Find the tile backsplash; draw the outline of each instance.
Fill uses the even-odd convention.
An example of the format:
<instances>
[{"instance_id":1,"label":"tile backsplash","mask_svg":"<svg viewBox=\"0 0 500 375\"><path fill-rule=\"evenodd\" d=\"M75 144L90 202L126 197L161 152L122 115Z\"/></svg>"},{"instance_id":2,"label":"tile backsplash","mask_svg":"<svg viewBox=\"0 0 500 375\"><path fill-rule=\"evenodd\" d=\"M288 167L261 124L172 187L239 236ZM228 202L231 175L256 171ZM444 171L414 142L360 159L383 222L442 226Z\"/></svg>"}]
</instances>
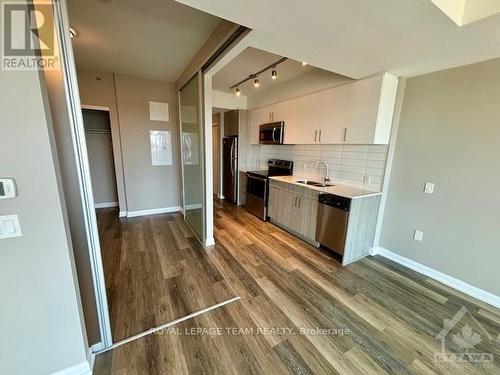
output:
<instances>
[{"instance_id":1,"label":"tile backsplash","mask_svg":"<svg viewBox=\"0 0 500 375\"><path fill-rule=\"evenodd\" d=\"M321 181L324 175L324 167L312 168L315 160L325 160L329 165L329 173L333 183L348 185L374 191L381 191L387 156L388 146L384 145L252 145L247 153L244 163L240 159L240 167L247 170L267 169L267 159L276 158L294 161L294 175L307 179Z\"/></svg>"}]
</instances>

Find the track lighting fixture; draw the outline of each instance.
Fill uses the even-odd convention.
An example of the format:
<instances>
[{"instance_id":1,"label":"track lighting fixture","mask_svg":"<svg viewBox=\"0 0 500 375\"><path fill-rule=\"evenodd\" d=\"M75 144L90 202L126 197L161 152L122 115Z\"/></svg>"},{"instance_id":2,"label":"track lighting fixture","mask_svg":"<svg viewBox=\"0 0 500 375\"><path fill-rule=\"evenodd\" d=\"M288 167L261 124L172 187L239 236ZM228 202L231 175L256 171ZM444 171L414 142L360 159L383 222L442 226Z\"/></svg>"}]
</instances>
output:
<instances>
[{"instance_id":1,"label":"track lighting fixture","mask_svg":"<svg viewBox=\"0 0 500 375\"><path fill-rule=\"evenodd\" d=\"M278 77L277 66L288 59L284 57L279 60L265 67L264 68L249 75L244 79L236 83L230 87L230 90L235 89L235 96L241 96L241 92L239 86L250 80L253 80L254 87L256 88L260 87L260 81L258 77L265 72L271 69L271 76L272 80L276 80Z\"/></svg>"},{"instance_id":2,"label":"track lighting fixture","mask_svg":"<svg viewBox=\"0 0 500 375\"><path fill-rule=\"evenodd\" d=\"M306 62L302 62L302 66L306 66L309 64Z\"/></svg>"}]
</instances>

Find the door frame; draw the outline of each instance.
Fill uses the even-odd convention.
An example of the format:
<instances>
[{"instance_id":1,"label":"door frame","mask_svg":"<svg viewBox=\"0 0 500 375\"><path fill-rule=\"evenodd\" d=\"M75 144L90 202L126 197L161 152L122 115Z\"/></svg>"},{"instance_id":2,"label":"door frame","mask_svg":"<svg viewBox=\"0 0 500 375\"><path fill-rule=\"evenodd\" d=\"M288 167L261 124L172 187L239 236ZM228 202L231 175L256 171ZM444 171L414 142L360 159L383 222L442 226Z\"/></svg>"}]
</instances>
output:
<instances>
[{"instance_id":1,"label":"door frame","mask_svg":"<svg viewBox=\"0 0 500 375\"><path fill-rule=\"evenodd\" d=\"M215 112L217 113L212 113L212 117L213 116L219 117L219 122L215 126L212 118L212 149L213 167L213 174L215 178L216 183L213 188L213 194L217 197L221 195L221 173L220 175L221 170L220 166L221 158L220 146L221 130L221 112ZM217 145L215 150L214 148L215 144ZM214 143L214 136L216 137Z\"/></svg>"},{"instance_id":2,"label":"door frame","mask_svg":"<svg viewBox=\"0 0 500 375\"><path fill-rule=\"evenodd\" d=\"M66 0L59 0L52 3L53 8L55 29L59 44L61 69L64 82L64 88L75 155L77 172L84 218L86 234L90 257L93 282L101 340L100 344L92 345L92 351L96 352L110 347L113 343L104 274L96 215L94 205L94 200L83 121L82 106L80 100L76 69L70 34L70 30Z\"/></svg>"}]
</instances>

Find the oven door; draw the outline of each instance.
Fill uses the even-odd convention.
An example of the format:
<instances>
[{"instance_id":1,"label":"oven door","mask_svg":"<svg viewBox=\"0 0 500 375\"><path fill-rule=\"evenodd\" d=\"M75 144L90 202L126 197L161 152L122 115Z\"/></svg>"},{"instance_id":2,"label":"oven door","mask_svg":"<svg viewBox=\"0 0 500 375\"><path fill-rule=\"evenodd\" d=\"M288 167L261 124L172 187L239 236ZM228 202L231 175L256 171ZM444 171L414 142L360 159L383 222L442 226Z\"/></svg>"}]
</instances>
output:
<instances>
[{"instance_id":1,"label":"oven door","mask_svg":"<svg viewBox=\"0 0 500 375\"><path fill-rule=\"evenodd\" d=\"M276 122L260 125L259 132L259 144L283 144L284 130L284 122Z\"/></svg>"},{"instance_id":2,"label":"oven door","mask_svg":"<svg viewBox=\"0 0 500 375\"><path fill-rule=\"evenodd\" d=\"M247 174L247 182L246 203L245 205L246 209L263 220L267 220L267 207L266 209L267 201L267 179L263 177Z\"/></svg>"}]
</instances>

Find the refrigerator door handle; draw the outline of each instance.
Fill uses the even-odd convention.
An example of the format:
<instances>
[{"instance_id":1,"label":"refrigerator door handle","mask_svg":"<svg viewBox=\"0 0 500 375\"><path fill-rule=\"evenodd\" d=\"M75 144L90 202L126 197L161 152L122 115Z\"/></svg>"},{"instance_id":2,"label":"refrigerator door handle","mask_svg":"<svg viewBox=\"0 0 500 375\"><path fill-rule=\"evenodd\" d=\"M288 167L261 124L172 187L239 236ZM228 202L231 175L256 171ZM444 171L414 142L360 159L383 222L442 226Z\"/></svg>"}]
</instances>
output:
<instances>
[{"instance_id":1,"label":"refrigerator door handle","mask_svg":"<svg viewBox=\"0 0 500 375\"><path fill-rule=\"evenodd\" d=\"M231 146L230 158L231 160L230 165L231 163L231 173L233 177L234 175L234 159L235 161L234 152L235 145L234 140Z\"/></svg>"}]
</instances>

